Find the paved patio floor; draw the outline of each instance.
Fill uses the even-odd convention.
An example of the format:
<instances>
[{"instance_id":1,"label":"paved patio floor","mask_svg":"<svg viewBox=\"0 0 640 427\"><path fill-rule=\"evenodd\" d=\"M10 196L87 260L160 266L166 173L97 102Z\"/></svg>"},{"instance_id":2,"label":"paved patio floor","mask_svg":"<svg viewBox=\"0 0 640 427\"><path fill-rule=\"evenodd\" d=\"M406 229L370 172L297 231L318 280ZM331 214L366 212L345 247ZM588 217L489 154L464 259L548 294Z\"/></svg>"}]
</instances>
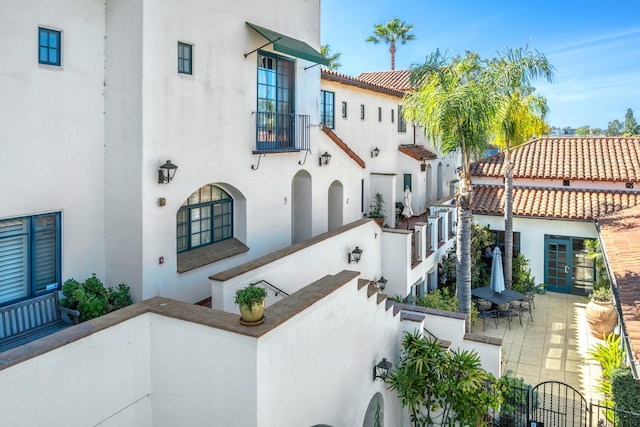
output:
<instances>
[{"instance_id":1,"label":"paved patio floor","mask_svg":"<svg viewBox=\"0 0 640 427\"><path fill-rule=\"evenodd\" d=\"M472 327L472 333L486 335L503 339L503 374L509 371L534 386L542 382L551 380L564 382L575 388L587 399L599 400L601 397L595 388L601 372L600 366L597 362L588 360L588 351L596 343L602 341L590 336L585 316L586 298L564 294L548 292L544 294L536 294L532 322L527 314L523 315L521 327L517 317L513 318L509 330L507 318L500 318L497 330L492 319L487 319L486 331L483 332L483 321L479 318Z\"/></svg>"}]
</instances>

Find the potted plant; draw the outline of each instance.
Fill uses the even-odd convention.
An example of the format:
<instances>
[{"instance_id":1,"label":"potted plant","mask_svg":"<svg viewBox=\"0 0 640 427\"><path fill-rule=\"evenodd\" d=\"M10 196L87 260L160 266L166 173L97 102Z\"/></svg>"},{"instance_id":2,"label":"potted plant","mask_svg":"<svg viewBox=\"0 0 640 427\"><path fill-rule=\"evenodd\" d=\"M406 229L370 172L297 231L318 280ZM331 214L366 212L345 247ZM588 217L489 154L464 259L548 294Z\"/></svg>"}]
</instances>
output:
<instances>
[{"instance_id":1,"label":"potted plant","mask_svg":"<svg viewBox=\"0 0 640 427\"><path fill-rule=\"evenodd\" d=\"M590 300L585 309L586 318L592 335L600 339L611 334L614 330L618 320L617 312L612 303L611 289L608 287L593 288L595 289L589 296Z\"/></svg>"},{"instance_id":2,"label":"potted plant","mask_svg":"<svg viewBox=\"0 0 640 427\"><path fill-rule=\"evenodd\" d=\"M250 285L236 291L235 299L235 303L239 305L241 315L240 322L241 324L250 326L259 324L264 321L264 317L265 299L267 295L266 288Z\"/></svg>"},{"instance_id":3,"label":"potted plant","mask_svg":"<svg viewBox=\"0 0 640 427\"><path fill-rule=\"evenodd\" d=\"M384 200L382 194L377 191L374 196L373 202L370 206L370 211L368 216L375 219L375 220L382 228L384 221L385 217L384 212Z\"/></svg>"}]
</instances>

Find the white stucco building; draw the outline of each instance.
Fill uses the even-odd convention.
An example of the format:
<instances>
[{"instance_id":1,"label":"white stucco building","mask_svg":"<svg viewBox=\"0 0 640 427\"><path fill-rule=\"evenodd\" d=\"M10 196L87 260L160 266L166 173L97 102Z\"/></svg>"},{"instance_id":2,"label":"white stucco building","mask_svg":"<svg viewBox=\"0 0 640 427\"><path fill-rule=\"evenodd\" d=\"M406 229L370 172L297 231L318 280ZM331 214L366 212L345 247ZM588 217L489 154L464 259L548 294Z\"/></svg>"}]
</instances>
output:
<instances>
[{"instance_id":1,"label":"white stucco building","mask_svg":"<svg viewBox=\"0 0 640 427\"><path fill-rule=\"evenodd\" d=\"M407 419L395 397L371 377L371 369L382 357L397 360L403 331L426 330L457 348L477 348L487 370L500 374L500 342L480 342L464 333L464 318L391 304L375 285L384 276L388 280L385 294L405 296L420 293L437 280L437 260L452 244L454 209L448 198L456 181L454 156L442 158L414 126L399 127L402 90L319 70L319 1L274 0L258 8L252 0L227 3L187 0L178 4L166 0L30 1L0 5L0 54L9 60L0 63L3 159L0 212L0 307L60 289L67 278L82 280L94 273L108 285L128 283L137 305L0 354L0 401L6 402L2 419L13 424L51 422L58 425L176 425L187 419L193 425L218 424L228 426L373 425L371 409L382 401L386 425L403 425ZM268 316L261 330L240 326L232 298L236 289L259 281L286 291L268 299ZM412 209L416 215L411 228L396 228L396 207L407 185L413 191ZM365 218L375 192L385 195L388 227L382 228ZM50 398L62 381L74 385L63 402ZM177 166L170 181L163 178L162 165ZM360 263L348 259L355 246L364 250ZM332 127L327 124L329 92L333 98ZM33 399L43 402L38 411L27 411ZM212 309L192 304L210 298ZM71 405L84 408L70 419ZM287 13L263 13L266 8Z\"/></svg>"}]
</instances>

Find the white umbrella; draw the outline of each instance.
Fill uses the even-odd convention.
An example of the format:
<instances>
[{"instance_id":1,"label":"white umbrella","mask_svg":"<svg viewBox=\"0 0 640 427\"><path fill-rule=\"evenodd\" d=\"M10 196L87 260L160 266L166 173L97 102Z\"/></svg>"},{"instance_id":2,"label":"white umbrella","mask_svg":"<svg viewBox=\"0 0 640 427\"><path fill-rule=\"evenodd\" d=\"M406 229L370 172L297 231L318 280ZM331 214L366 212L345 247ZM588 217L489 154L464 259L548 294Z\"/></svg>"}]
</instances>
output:
<instances>
[{"instance_id":1,"label":"white umbrella","mask_svg":"<svg viewBox=\"0 0 640 427\"><path fill-rule=\"evenodd\" d=\"M405 190L403 203L404 207L402 213L402 215L408 218L414 215L411 207L412 194L408 187Z\"/></svg>"},{"instance_id":2,"label":"white umbrella","mask_svg":"<svg viewBox=\"0 0 640 427\"><path fill-rule=\"evenodd\" d=\"M496 293L500 293L505 290L504 274L500 249L496 246L493 252L491 274L490 284L490 288Z\"/></svg>"}]
</instances>

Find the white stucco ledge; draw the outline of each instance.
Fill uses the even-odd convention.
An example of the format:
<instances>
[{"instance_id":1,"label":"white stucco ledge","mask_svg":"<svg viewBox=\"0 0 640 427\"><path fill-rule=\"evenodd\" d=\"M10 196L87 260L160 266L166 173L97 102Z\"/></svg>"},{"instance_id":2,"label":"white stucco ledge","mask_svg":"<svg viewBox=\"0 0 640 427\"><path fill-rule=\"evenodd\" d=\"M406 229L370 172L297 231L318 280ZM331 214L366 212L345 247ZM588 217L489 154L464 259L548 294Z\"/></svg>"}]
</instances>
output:
<instances>
[{"instance_id":1,"label":"white stucco ledge","mask_svg":"<svg viewBox=\"0 0 640 427\"><path fill-rule=\"evenodd\" d=\"M328 232L318 235L299 243L291 245L240 265L209 276L209 279L221 282L224 282L250 271L257 269L285 257L312 246L323 241L339 235L349 230L354 229L368 222L375 221L370 218L363 218Z\"/></svg>"},{"instance_id":2,"label":"white stucco ledge","mask_svg":"<svg viewBox=\"0 0 640 427\"><path fill-rule=\"evenodd\" d=\"M357 286L354 281L361 273L354 271L343 270L335 275L328 275L305 287L265 309L265 321L261 325L249 327L239 324L239 315L162 297L156 297L134 304L101 317L84 322L22 346L0 353L0 371L105 329L109 328L146 313L152 313L256 338L261 337L336 290L350 282Z\"/></svg>"}]
</instances>

